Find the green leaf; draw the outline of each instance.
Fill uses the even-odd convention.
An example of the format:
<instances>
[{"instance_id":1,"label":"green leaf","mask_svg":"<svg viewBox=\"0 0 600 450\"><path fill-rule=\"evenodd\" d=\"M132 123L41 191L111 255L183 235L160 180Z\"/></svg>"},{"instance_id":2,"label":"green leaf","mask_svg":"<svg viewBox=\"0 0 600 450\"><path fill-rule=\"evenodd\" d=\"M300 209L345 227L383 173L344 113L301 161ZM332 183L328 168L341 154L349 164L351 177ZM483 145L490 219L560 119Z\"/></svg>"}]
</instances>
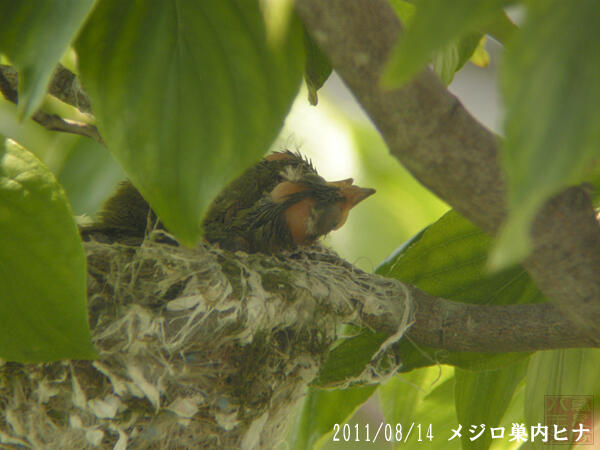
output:
<instances>
[{"instance_id":1,"label":"green leaf","mask_svg":"<svg viewBox=\"0 0 600 450\"><path fill-rule=\"evenodd\" d=\"M331 65L326 57L316 43L310 36L306 30L304 31L306 55L305 78L308 90L309 101L311 105L316 106L318 102L318 97L317 92L329 77L332 71Z\"/></svg>"},{"instance_id":2,"label":"green leaf","mask_svg":"<svg viewBox=\"0 0 600 450\"><path fill-rule=\"evenodd\" d=\"M580 182L587 167L600 158L600 85L597 80L600 69L600 49L597 44L597 27L600 22L600 3L594 0L583 0L574 7L571 3L558 0L529 3L527 21L507 46L501 78L507 112L505 126L506 139L502 154L502 163L505 170L507 183L509 216L502 230L490 262L493 267L498 268L521 260L527 256L531 248L529 233L532 220L539 209L547 199L569 185Z\"/></svg>"},{"instance_id":3,"label":"green leaf","mask_svg":"<svg viewBox=\"0 0 600 450\"><path fill-rule=\"evenodd\" d=\"M401 439L397 448L401 448L408 444L408 448L447 449L459 448L460 439L448 440L452 435L451 430L458 427L455 411L452 407L454 396L453 368L445 366L418 369L408 374L402 374L393 378L379 388L378 393L386 423L394 424L394 434L398 423L402 426L402 435L395 436Z\"/></svg>"},{"instance_id":4,"label":"green leaf","mask_svg":"<svg viewBox=\"0 0 600 450\"><path fill-rule=\"evenodd\" d=\"M315 385L323 387L348 380L361 374L388 336L386 333L374 333L368 330L363 330L360 334L343 340L340 344L331 351L320 372L318 377L314 382Z\"/></svg>"},{"instance_id":5,"label":"green leaf","mask_svg":"<svg viewBox=\"0 0 600 450\"><path fill-rule=\"evenodd\" d=\"M86 293L86 259L66 196L49 170L33 155L15 144L3 144L0 147L0 287L0 358L11 361L26 362L38 362L65 359L89 359L95 357L87 320Z\"/></svg>"},{"instance_id":6,"label":"green leaf","mask_svg":"<svg viewBox=\"0 0 600 450\"><path fill-rule=\"evenodd\" d=\"M499 11L491 20L480 29L484 34L488 34L504 45L506 45L510 39L514 36L519 29L517 25L512 21L504 11Z\"/></svg>"},{"instance_id":7,"label":"green leaf","mask_svg":"<svg viewBox=\"0 0 600 450\"><path fill-rule=\"evenodd\" d=\"M493 274L488 273L485 266L488 251L493 241L491 237L453 210L445 214L437 221L420 232L407 246L403 246L388 259L385 264L377 268L376 272L416 286L432 295L472 304L517 304L543 301L542 295L521 266L515 266L502 272Z\"/></svg>"},{"instance_id":8,"label":"green leaf","mask_svg":"<svg viewBox=\"0 0 600 450\"><path fill-rule=\"evenodd\" d=\"M479 43L483 35L481 33L471 32L457 40L451 42L442 48L436 51L433 58L433 68L444 84L449 85L452 81L456 72L461 69L473 54Z\"/></svg>"},{"instance_id":9,"label":"green leaf","mask_svg":"<svg viewBox=\"0 0 600 450\"><path fill-rule=\"evenodd\" d=\"M109 196L114 193L115 188L124 177L122 170L103 146L92 140L81 137L64 157L60 168L55 171L58 180L68 196L72 209L76 215L86 214L92 216Z\"/></svg>"},{"instance_id":10,"label":"green leaf","mask_svg":"<svg viewBox=\"0 0 600 450\"><path fill-rule=\"evenodd\" d=\"M451 2L440 0L422 0L417 3L416 13L407 29L393 50L382 78L382 82L388 87L398 87L408 81L431 60L435 51L440 49L449 44L454 40L458 40L487 23L495 16L508 1L504 0L491 0L483 2L478 0L459 0Z\"/></svg>"},{"instance_id":11,"label":"green leaf","mask_svg":"<svg viewBox=\"0 0 600 450\"><path fill-rule=\"evenodd\" d=\"M567 349L538 352L532 356L528 370L525 397L525 415L528 425L544 424L546 420L544 412L546 396L564 395L562 396L584 395L593 396L593 401L596 406L600 398L600 379L598 375L598 367L600 363L600 349ZM535 440L531 448L548 449L563 449L565 445L558 445L552 446ZM577 416L573 413L564 415L564 420L572 420ZM552 430L551 424L548 429Z\"/></svg>"},{"instance_id":12,"label":"green leaf","mask_svg":"<svg viewBox=\"0 0 600 450\"><path fill-rule=\"evenodd\" d=\"M509 405L517 387L526 374L528 361L522 360L516 364L512 364L499 370L474 372L462 370L458 368L455 369L455 401L457 416L459 423L478 426L474 433L468 432L463 433L462 438L463 449L488 449L492 441L489 428L498 426ZM479 424L485 424L484 432L478 439L470 440L481 431Z\"/></svg>"},{"instance_id":13,"label":"green leaf","mask_svg":"<svg viewBox=\"0 0 600 450\"><path fill-rule=\"evenodd\" d=\"M0 53L4 53L17 66L19 73L19 118L33 114L39 107L45 94L49 81L58 62L65 52L93 5L93 0L62 0L57 2L33 0L7 1L0 2L0 15L2 22L0 29Z\"/></svg>"},{"instance_id":14,"label":"green leaf","mask_svg":"<svg viewBox=\"0 0 600 450\"><path fill-rule=\"evenodd\" d=\"M454 211L449 211L436 222L425 229L398 250L376 270L378 274L398 279L403 282L411 284L432 295L466 303L481 304L518 304L544 301L544 297L521 266L515 266L494 274L487 273L486 260L493 239ZM495 369L507 362L526 357L526 353L500 354L489 354L462 352L440 352L438 349L415 347L407 341L402 343L401 355L405 364L402 370L432 364L437 361L457 365L464 368L483 369Z\"/></svg>"},{"instance_id":15,"label":"green leaf","mask_svg":"<svg viewBox=\"0 0 600 450\"><path fill-rule=\"evenodd\" d=\"M309 450L320 447L333 432L335 424L342 424L370 397L377 387L376 385L353 387L342 390L311 390L307 395L303 403L292 433L292 441L290 447L295 450Z\"/></svg>"},{"instance_id":16,"label":"green leaf","mask_svg":"<svg viewBox=\"0 0 600 450\"><path fill-rule=\"evenodd\" d=\"M300 85L304 60L301 28L296 20L289 26L287 39L276 47L269 46L265 37L265 28L258 1L252 0L223 0L215 2L173 0L168 2L100 0L76 44L82 81L89 95L105 142L130 179L152 206L168 229L187 245L193 244L200 235L200 219L209 202L223 185L260 157L269 147L280 128Z\"/></svg>"},{"instance_id":17,"label":"green leaf","mask_svg":"<svg viewBox=\"0 0 600 450\"><path fill-rule=\"evenodd\" d=\"M401 21L404 26L407 27L412 23L416 9L415 5L408 1L402 0L388 0L390 5L394 10L396 14Z\"/></svg>"}]
</instances>

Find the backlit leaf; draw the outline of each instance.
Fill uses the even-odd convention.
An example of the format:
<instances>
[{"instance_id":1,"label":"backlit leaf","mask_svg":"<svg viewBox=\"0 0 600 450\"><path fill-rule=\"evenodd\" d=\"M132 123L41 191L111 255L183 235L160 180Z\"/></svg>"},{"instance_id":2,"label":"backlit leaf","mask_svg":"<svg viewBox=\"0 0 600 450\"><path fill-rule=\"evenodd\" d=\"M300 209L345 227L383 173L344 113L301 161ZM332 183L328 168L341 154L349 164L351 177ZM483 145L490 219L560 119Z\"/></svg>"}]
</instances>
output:
<instances>
[{"instance_id":1,"label":"backlit leaf","mask_svg":"<svg viewBox=\"0 0 600 450\"><path fill-rule=\"evenodd\" d=\"M76 44L82 81L89 94L102 136L127 175L171 231L185 244L192 245L199 238L201 216L216 193L230 180L266 152L280 128L300 85L304 59L301 28L296 20L290 25L286 39L278 46L269 45L258 0L223 0L216 2L189 0L124 2L120 0L100 0Z\"/></svg>"}]
</instances>

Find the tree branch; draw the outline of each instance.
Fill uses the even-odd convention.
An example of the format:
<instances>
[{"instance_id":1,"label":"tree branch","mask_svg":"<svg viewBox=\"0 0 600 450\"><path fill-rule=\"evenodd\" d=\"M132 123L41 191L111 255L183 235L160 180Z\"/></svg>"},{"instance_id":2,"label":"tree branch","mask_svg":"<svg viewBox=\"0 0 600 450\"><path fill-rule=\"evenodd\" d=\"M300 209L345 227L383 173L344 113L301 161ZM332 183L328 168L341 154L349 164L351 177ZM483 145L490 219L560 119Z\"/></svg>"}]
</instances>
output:
<instances>
[{"instance_id":1,"label":"tree branch","mask_svg":"<svg viewBox=\"0 0 600 450\"><path fill-rule=\"evenodd\" d=\"M68 69L59 63L56 69L48 89L49 93L65 103L73 106L83 113L87 113L92 114L91 105L87 94L82 88L76 75Z\"/></svg>"},{"instance_id":2,"label":"tree branch","mask_svg":"<svg viewBox=\"0 0 600 450\"><path fill-rule=\"evenodd\" d=\"M467 304L433 297L412 287L411 292L416 311L414 323L407 334L418 343L451 351L492 352L513 352L582 347L600 347L597 341L580 327L574 327L570 321L557 306L551 303L543 303L519 305L491 305L487 306ZM589 314L591 320L600 321L600 311L588 305L583 313Z\"/></svg>"},{"instance_id":3,"label":"tree branch","mask_svg":"<svg viewBox=\"0 0 600 450\"><path fill-rule=\"evenodd\" d=\"M383 136L391 152L417 179L470 220L490 233L496 234L506 215L505 188L498 160L499 139L473 118L430 70L424 70L410 83L400 89L386 90L379 85L380 76L391 49L401 33L401 27L394 12L385 0L364 1L360 0L297 0L297 9L310 33L329 58L333 66L368 113ZM547 297L558 301L562 312L575 319L576 327L583 327L592 339L599 340L600 322L591 320L586 314L589 305L600 308L600 232L589 197L582 189L572 188L552 199L538 214L531 231L534 249L525 264L536 283Z\"/></svg>"},{"instance_id":4,"label":"tree branch","mask_svg":"<svg viewBox=\"0 0 600 450\"><path fill-rule=\"evenodd\" d=\"M141 448L170 447L273 448L281 439L292 412L327 360L341 324L350 323L392 335L373 354L361 373L345 374L336 381L341 387L353 382L378 383L402 367L402 354L395 354L393 343L401 338L414 316L410 337L426 344L453 350L488 351L517 351L592 345L586 334L571 326L551 303L508 307L467 305L436 298L389 278L362 272L327 250L317 247L275 256L226 252L204 243L193 249L163 243L174 239L155 230L141 244L101 243L108 237L99 232L88 233L84 245L88 258L88 312L93 341L100 355L96 361L62 361L37 365L0 364L0 416L8 418L0 426L3 442L24 447L87 448L92 438L106 447Z\"/></svg>"},{"instance_id":5,"label":"tree branch","mask_svg":"<svg viewBox=\"0 0 600 450\"><path fill-rule=\"evenodd\" d=\"M35 121L49 130L71 133L91 138L104 146L104 142L98 131L97 127L93 125L62 118L55 114L49 114L39 109L32 117L34 121Z\"/></svg>"},{"instance_id":6,"label":"tree branch","mask_svg":"<svg viewBox=\"0 0 600 450\"><path fill-rule=\"evenodd\" d=\"M86 95L81 89L74 74L61 65L59 65L49 87L49 92L61 100L79 109L83 112L90 112L90 105ZM81 135L91 138L104 145L103 139L94 125L62 118L54 114L49 114L39 109L32 117L32 119L49 130L65 132ZM17 72L13 67L5 65L0 65L0 91L6 99L16 104L18 103L18 89L17 91L18 79Z\"/></svg>"}]
</instances>

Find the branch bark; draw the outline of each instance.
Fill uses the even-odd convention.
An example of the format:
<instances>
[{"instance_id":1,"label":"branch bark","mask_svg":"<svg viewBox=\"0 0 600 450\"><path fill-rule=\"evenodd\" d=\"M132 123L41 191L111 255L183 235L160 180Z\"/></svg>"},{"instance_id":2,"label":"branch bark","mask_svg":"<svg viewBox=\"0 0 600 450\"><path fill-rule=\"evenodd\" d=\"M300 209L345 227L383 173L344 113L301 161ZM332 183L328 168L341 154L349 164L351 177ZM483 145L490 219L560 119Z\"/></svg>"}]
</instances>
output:
<instances>
[{"instance_id":1,"label":"branch bark","mask_svg":"<svg viewBox=\"0 0 600 450\"><path fill-rule=\"evenodd\" d=\"M362 1L358 0L297 0L297 9L310 33L329 58L332 65L368 113L383 136L392 154L421 182L471 221L492 234L497 232L506 215L505 188L498 158L500 139L473 118L430 70L424 70L410 83L400 89L386 90L379 85L380 76L392 47L401 34L401 26L394 12L385 0ZM600 338L600 323L587 316L590 306L595 310L600 308L600 232L588 194L580 188L571 188L551 200L538 214L531 231L534 249L525 265L535 282L548 298L555 300L561 311L573 319L575 327L582 327L596 343Z\"/></svg>"},{"instance_id":2,"label":"branch bark","mask_svg":"<svg viewBox=\"0 0 600 450\"><path fill-rule=\"evenodd\" d=\"M518 305L492 305L486 306L467 304L429 296L413 287L411 292L416 311L414 322L407 334L416 342L433 347L453 351L490 352L513 352L582 347L599 347L597 340L581 327L574 327L571 322L554 303L545 303ZM589 314L590 320L600 321L600 313L597 308L588 305L582 313Z\"/></svg>"},{"instance_id":3,"label":"branch bark","mask_svg":"<svg viewBox=\"0 0 600 450\"><path fill-rule=\"evenodd\" d=\"M89 113L91 112L89 101L86 95L80 87L74 74L59 64L49 86L49 93L55 96L59 99L77 108L82 112ZM32 117L32 119L49 130L76 134L91 138L104 145L103 140L96 126L90 124L62 118L55 114L50 114L45 112L40 109ZM6 99L16 104L18 103L18 76L16 71L13 67L5 65L0 65L0 91Z\"/></svg>"}]
</instances>

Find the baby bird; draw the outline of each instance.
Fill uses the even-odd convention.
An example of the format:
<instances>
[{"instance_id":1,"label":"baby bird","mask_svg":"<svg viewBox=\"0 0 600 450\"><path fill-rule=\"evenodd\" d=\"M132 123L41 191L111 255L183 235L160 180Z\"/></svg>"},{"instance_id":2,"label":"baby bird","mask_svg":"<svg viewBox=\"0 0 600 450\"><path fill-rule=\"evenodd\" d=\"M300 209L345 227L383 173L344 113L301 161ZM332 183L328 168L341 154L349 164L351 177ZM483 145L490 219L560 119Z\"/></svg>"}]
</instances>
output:
<instances>
[{"instance_id":1,"label":"baby bird","mask_svg":"<svg viewBox=\"0 0 600 450\"><path fill-rule=\"evenodd\" d=\"M340 227L345 223L350 209L367 197L373 194L375 190L354 186L352 178L329 183L320 177L312 164L298 153L285 151L270 154L235 180L219 194L211 206L203 223L206 239L210 242L217 242L222 248L251 252L274 253L312 244L320 237ZM240 195L240 190L246 190L250 195Z\"/></svg>"},{"instance_id":2,"label":"baby bird","mask_svg":"<svg viewBox=\"0 0 600 450\"><path fill-rule=\"evenodd\" d=\"M205 238L208 242L217 243L222 248L233 251L259 252L271 254L312 244L320 237L340 227L345 223L350 209L367 197L373 194L375 190L354 186L352 178L329 183L319 176L312 163L298 153L285 151L272 153L246 171L222 190L211 204L203 222ZM131 183L125 182L105 204L99 216L99 222L81 230L83 236L100 230L119 241L137 239L143 239L149 220L156 222L156 216Z\"/></svg>"}]
</instances>

